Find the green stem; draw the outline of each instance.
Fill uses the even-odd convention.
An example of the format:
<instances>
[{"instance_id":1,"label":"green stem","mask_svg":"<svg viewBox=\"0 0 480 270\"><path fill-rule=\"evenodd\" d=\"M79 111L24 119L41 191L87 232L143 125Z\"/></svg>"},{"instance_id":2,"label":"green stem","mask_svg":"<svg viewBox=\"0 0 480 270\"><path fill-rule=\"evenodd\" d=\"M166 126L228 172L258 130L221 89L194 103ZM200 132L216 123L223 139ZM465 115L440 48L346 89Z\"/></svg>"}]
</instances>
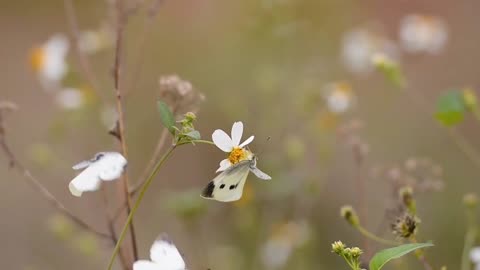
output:
<instances>
[{"instance_id":1,"label":"green stem","mask_svg":"<svg viewBox=\"0 0 480 270\"><path fill-rule=\"evenodd\" d=\"M381 238L370 232L364 228L360 225L355 226L355 228L364 236L379 243L387 245L398 245L399 243Z\"/></svg>"},{"instance_id":2,"label":"green stem","mask_svg":"<svg viewBox=\"0 0 480 270\"><path fill-rule=\"evenodd\" d=\"M116 245L111 256L107 269L110 270L112 269L115 259L119 251L129 226L132 221L133 217L137 210L148 188L157 174L159 170L163 164L177 147L178 146L174 145L163 155L155 166L152 172L145 183L142 187L139 193L138 197L133 206L130 213L127 218L126 222L121 232Z\"/></svg>"},{"instance_id":3,"label":"green stem","mask_svg":"<svg viewBox=\"0 0 480 270\"><path fill-rule=\"evenodd\" d=\"M469 253L475 243L475 242L477 235L477 228L475 216L474 210L473 212L472 209L468 209L467 216L468 224L468 228L465 237L461 263L461 270L470 270L470 266Z\"/></svg>"},{"instance_id":4,"label":"green stem","mask_svg":"<svg viewBox=\"0 0 480 270\"><path fill-rule=\"evenodd\" d=\"M193 144L197 143L201 143L205 144L216 145L213 142L205 140L192 140L190 141L181 143L178 145L185 145L183 144L193 143Z\"/></svg>"}]
</instances>

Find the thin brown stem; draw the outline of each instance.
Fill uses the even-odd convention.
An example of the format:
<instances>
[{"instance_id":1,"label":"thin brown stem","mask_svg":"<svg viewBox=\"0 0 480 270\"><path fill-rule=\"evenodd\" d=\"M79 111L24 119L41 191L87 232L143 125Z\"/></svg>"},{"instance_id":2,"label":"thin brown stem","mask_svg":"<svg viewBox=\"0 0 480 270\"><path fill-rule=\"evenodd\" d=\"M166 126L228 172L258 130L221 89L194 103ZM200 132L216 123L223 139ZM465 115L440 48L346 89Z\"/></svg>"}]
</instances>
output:
<instances>
[{"instance_id":1,"label":"thin brown stem","mask_svg":"<svg viewBox=\"0 0 480 270\"><path fill-rule=\"evenodd\" d=\"M7 142L3 120L2 114L0 112L0 147L3 152L7 158L9 163L10 168L15 169L23 176L32 187L36 190L55 208L64 215L68 217L80 227L84 229L93 233L102 238L108 239L112 239L112 235L100 231L85 222L80 218L75 215L64 206L36 177L34 177L31 173L16 157L14 153L9 146Z\"/></svg>"},{"instance_id":2,"label":"thin brown stem","mask_svg":"<svg viewBox=\"0 0 480 270\"><path fill-rule=\"evenodd\" d=\"M113 74L114 80L114 89L116 97L116 105L118 116L118 128L122 153L127 160L128 156L125 134L125 127L124 114L122 102L121 81L122 60L121 58L123 49L122 44L123 46L124 27L127 22L127 18L124 10L123 1L121 0L116 0L117 26L116 32L115 53ZM128 215L130 214L131 208L131 199L128 190L128 174L126 170L122 177L123 189L125 197L125 201ZM138 260L138 252L134 227L134 223L130 221L130 230L131 242L134 260Z\"/></svg>"},{"instance_id":3,"label":"thin brown stem","mask_svg":"<svg viewBox=\"0 0 480 270\"><path fill-rule=\"evenodd\" d=\"M92 70L90 62L87 55L83 52L81 50L79 46L80 35L81 35L76 14L75 8L72 0L64 0L64 8L69 30L70 39L73 41L73 49L80 67L81 71L83 75L87 80L90 85L100 98L103 98L99 90L100 89L99 84Z\"/></svg>"},{"instance_id":4,"label":"thin brown stem","mask_svg":"<svg viewBox=\"0 0 480 270\"><path fill-rule=\"evenodd\" d=\"M163 0L153 0L148 9L147 14L143 22L143 26L139 37L138 48L137 50L138 54L136 58L135 58L137 62L134 66L133 73L129 90L135 89L141 76L144 62L145 58L145 47L150 36L150 32L155 18L158 13L158 11ZM128 88L124 95L128 95Z\"/></svg>"},{"instance_id":5,"label":"thin brown stem","mask_svg":"<svg viewBox=\"0 0 480 270\"><path fill-rule=\"evenodd\" d=\"M107 192L104 186L102 184L101 189L102 197L102 201L104 205L105 210L105 214L107 222L108 229L112 237L111 237L113 245L116 246L118 240L115 229L115 223L113 218L110 214L108 210L108 199ZM124 269L125 270L129 270L129 265L124 253L122 249L120 247L119 253L119 257L121 262Z\"/></svg>"}]
</instances>

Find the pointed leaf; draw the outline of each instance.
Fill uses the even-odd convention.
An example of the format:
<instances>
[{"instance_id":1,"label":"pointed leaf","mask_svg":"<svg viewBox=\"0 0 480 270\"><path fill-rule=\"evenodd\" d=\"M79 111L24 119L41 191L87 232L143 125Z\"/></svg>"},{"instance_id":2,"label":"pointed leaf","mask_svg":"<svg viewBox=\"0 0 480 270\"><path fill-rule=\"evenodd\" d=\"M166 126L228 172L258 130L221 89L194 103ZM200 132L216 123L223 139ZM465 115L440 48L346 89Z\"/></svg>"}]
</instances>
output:
<instances>
[{"instance_id":1,"label":"pointed leaf","mask_svg":"<svg viewBox=\"0 0 480 270\"><path fill-rule=\"evenodd\" d=\"M175 133L175 121L174 116L168 105L164 102L160 100L157 103L158 108L160 115L161 121L164 126L164 127L168 129L172 135Z\"/></svg>"},{"instance_id":2,"label":"pointed leaf","mask_svg":"<svg viewBox=\"0 0 480 270\"><path fill-rule=\"evenodd\" d=\"M372 270L379 270L388 262L393 259L399 258L409 253L418 249L434 246L430 243L414 243L412 244L406 244L392 248L386 249L379 252L371 259L369 269Z\"/></svg>"}]
</instances>

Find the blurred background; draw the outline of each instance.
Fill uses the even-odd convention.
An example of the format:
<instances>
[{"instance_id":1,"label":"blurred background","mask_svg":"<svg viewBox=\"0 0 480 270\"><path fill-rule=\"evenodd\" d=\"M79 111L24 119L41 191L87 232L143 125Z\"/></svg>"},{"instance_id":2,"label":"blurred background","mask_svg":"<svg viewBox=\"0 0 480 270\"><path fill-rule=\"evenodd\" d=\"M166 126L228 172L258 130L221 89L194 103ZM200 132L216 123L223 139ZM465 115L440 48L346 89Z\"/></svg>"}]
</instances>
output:
<instances>
[{"instance_id":1,"label":"blurred background","mask_svg":"<svg viewBox=\"0 0 480 270\"><path fill-rule=\"evenodd\" d=\"M214 146L202 145L181 147L168 161L148 191L135 219L141 259L147 259L152 241L162 232L168 233L183 255L190 269L347 269L345 263L330 251L332 242L337 240L364 249L366 260L383 246L370 241L366 247L363 237L340 217L339 210L345 204L353 205L367 229L385 238L394 239L390 227L398 207L397 191L400 186L413 186L421 222L417 237L421 241L431 240L437 245L425 253L436 269L445 264L451 270L459 267L465 229L462 197L467 192L480 190L478 167L460 150L433 116L437 98L448 90L479 86L476 58L480 58L478 32L480 3L476 1L417 1L286 0L202 1L162 1L153 17L146 15L152 1L138 1L139 7L129 19L125 35L122 81L125 92L126 135L129 153L128 173L132 184L140 180L162 132L156 101L166 90L158 83L161 77L175 74L192 84L186 90L195 92L193 106L181 108L180 113L192 110L197 112L196 127L207 141L215 129L230 130L233 121L244 121L244 136L256 135L251 150L261 153L258 166L274 178L269 182L260 181L250 175L243 198L234 204L202 200L198 194L213 176L224 153ZM111 4L106 1L73 1L80 31L77 50L87 57L96 81L95 89L85 77L71 41L63 1L2 1L0 10L0 27L2 35L0 77L2 84L0 100L14 102L19 108L6 119L7 138L12 149L27 168L71 210L99 229L106 230L106 220L100 192L88 193L81 198L70 196L67 183L77 174L70 167L100 151L120 149L108 132L115 120L112 70L114 55L114 31ZM104 269L112 250L111 243L96 239L61 216L16 172L8 169L8 160L2 155L0 159L1 221L0 269ZM402 68L406 87L396 87L373 66L375 56L387 57ZM478 120L468 115L456 129L478 149ZM111 213L118 209L119 184L107 183ZM400 269L423 269L413 256L396 265Z\"/></svg>"}]
</instances>

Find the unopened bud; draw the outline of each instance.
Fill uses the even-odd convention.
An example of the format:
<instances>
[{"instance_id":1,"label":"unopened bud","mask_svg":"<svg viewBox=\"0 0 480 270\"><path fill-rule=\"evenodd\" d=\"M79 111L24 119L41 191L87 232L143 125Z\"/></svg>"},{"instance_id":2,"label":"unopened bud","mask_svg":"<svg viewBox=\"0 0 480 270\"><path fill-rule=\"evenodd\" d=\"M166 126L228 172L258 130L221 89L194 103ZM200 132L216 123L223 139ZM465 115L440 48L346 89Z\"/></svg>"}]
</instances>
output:
<instances>
[{"instance_id":1,"label":"unopened bud","mask_svg":"<svg viewBox=\"0 0 480 270\"><path fill-rule=\"evenodd\" d=\"M348 206L343 206L340 211L341 216L350 224L353 226L358 226L359 224L359 218L352 206L346 205Z\"/></svg>"}]
</instances>

